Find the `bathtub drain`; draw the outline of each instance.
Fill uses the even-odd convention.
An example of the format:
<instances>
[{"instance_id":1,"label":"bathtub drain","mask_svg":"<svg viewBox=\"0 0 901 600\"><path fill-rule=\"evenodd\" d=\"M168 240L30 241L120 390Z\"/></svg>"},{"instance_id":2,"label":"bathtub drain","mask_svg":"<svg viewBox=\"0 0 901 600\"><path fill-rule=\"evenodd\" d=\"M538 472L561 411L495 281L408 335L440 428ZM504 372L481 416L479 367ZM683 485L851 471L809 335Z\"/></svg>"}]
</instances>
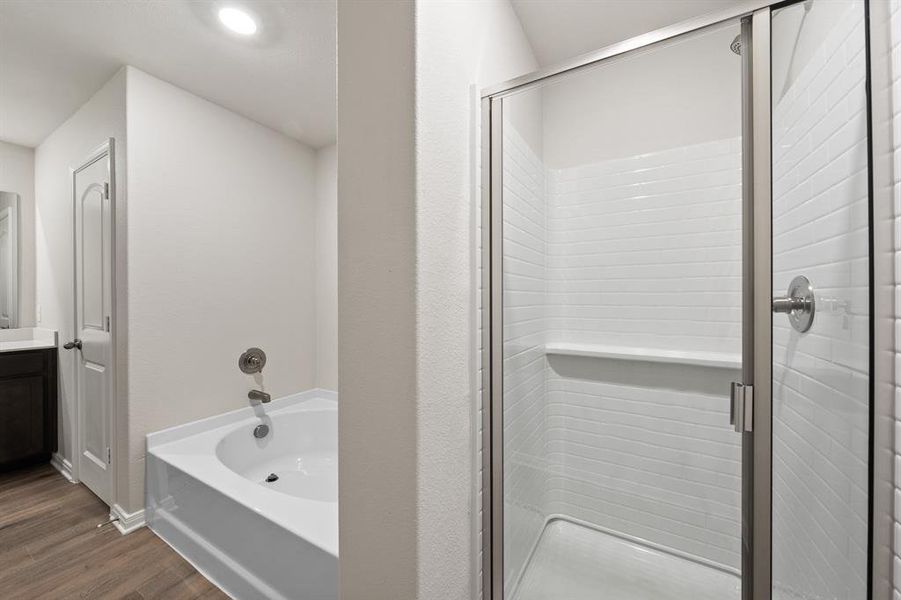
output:
<instances>
[{"instance_id":1,"label":"bathtub drain","mask_svg":"<svg viewBox=\"0 0 901 600\"><path fill-rule=\"evenodd\" d=\"M274 482L278 480L280 478L275 473L271 473L266 477L265 481L268 482Z\"/></svg>"}]
</instances>

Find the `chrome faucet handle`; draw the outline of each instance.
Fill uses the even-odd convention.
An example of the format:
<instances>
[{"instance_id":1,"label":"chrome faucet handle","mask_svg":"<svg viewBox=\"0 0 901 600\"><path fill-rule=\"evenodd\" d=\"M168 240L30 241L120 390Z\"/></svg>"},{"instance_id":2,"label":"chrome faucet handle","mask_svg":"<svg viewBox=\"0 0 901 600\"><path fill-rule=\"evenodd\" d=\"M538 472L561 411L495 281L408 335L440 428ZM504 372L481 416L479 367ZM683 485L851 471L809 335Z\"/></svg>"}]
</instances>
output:
<instances>
[{"instance_id":1,"label":"chrome faucet handle","mask_svg":"<svg viewBox=\"0 0 901 600\"><path fill-rule=\"evenodd\" d=\"M787 314L790 323L794 329L802 333L808 331L812 325L816 310L816 302L813 288L809 280L803 276L797 276L791 281L786 296L773 298L772 303L772 312Z\"/></svg>"},{"instance_id":2,"label":"chrome faucet handle","mask_svg":"<svg viewBox=\"0 0 901 600\"><path fill-rule=\"evenodd\" d=\"M251 347L240 355L238 362L239 367L242 372L246 374L253 374L261 372L266 363L266 355L264 351L255 347Z\"/></svg>"},{"instance_id":3,"label":"chrome faucet handle","mask_svg":"<svg viewBox=\"0 0 901 600\"><path fill-rule=\"evenodd\" d=\"M812 300L808 298L798 297L791 297L786 296L782 297L777 297L773 299L772 304L774 313L783 313L788 314L794 311L809 311L812 304Z\"/></svg>"}]
</instances>

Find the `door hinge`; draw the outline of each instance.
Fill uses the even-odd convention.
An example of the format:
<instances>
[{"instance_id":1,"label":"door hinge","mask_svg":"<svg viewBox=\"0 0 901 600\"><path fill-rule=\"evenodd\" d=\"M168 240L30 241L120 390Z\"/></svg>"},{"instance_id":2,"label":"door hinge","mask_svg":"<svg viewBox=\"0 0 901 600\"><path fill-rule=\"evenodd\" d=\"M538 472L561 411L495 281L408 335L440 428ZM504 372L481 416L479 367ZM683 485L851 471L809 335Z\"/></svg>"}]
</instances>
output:
<instances>
[{"instance_id":1,"label":"door hinge","mask_svg":"<svg viewBox=\"0 0 901 600\"><path fill-rule=\"evenodd\" d=\"M111 464L111 448L109 447L107 447L107 463L110 464Z\"/></svg>"},{"instance_id":2,"label":"door hinge","mask_svg":"<svg viewBox=\"0 0 901 600\"><path fill-rule=\"evenodd\" d=\"M106 332L110 332L111 330L111 320L110 316L106 316L105 319L105 328Z\"/></svg>"},{"instance_id":3,"label":"door hinge","mask_svg":"<svg viewBox=\"0 0 901 600\"><path fill-rule=\"evenodd\" d=\"M734 427L735 431L740 433L753 431L753 385L747 385L732 381L731 388L730 415L730 422Z\"/></svg>"},{"instance_id":4,"label":"door hinge","mask_svg":"<svg viewBox=\"0 0 901 600\"><path fill-rule=\"evenodd\" d=\"M109 200L110 198L110 187L108 182L104 182L104 189L103 193L104 195L104 199Z\"/></svg>"}]
</instances>

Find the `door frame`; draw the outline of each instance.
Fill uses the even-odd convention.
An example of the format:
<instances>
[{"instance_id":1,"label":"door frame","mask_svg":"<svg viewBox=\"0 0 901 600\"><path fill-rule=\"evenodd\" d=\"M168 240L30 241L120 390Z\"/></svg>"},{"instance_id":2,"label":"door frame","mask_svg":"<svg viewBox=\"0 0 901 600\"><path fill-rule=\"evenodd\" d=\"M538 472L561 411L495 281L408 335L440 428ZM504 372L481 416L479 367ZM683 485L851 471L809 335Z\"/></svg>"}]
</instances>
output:
<instances>
[{"instance_id":1,"label":"door frame","mask_svg":"<svg viewBox=\"0 0 901 600\"><path fill-rule=\"evenodd\" d=\"M772 593L772 358L771 122L770 39L771 10L800 0L742 0L723 10L644 34L550 67L481 90L481 294L479 311L481 327L481 389L477 410L481 417L477 427L481 453L481 488L477 491L474 512L481 520L481 551L475 559L474 571L481 574L481 591L483 600L504 600L503 511L503 247L502 224L503 162L503 101L506 96L615 57L731 20L742 23L743 51L743 194L751 194L743 201L743 262L749 268L743 272L743 382L754 384L754 431L743 433L742 547L742 600L770 600ZM891 600L892 489L894 388L894 301L892 211L892 141L887 129L869 127L870 159L870 317L871 321L870 394L870 449L868 599ZM888 62L887 10L877 2L863 1L867 15L867 52L868 116L885 124L891 117L891 75ZM872 327L878 318L883 327Z\"/></svg>"},{"instance_id":2,"label":"door frame","mask_svg":"<svg viewBox=\"0 0 901 600\"><path fill-rule=\"evenodd\" d=\"M109 373L106 383L108 388L107 403L109 451L109 505L111 509L117 504L117 494L118 468L115 450L117 446L117 404L116 400L117 360L117 272L117 207L116 148L115 139L110 137L91 152L74 168L70 168L70 181L72 198L73 268L73 304L72 309L73 337L77 336L78 317L77 312L77 223L75 212L78 208L78 202L75 179L77 174L99 160L106 160L109 174L110 232L110 315L110 348ZM72 463L73 482L80 482L80 455L82 451L82 435L80 421L81 403L78 368L75 363L73 373L75 408L72 420L74 452Z\"/></svg>"}]
</instances>

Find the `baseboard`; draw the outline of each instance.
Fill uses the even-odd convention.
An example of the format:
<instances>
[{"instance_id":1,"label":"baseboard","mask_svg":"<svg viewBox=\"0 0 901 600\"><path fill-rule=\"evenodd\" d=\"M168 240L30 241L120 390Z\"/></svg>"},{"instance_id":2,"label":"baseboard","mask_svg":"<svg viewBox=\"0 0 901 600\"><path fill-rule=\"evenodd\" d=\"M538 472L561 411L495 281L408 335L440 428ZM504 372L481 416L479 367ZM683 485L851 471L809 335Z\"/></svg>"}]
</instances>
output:
<instances>
[{"instance_id":1,"label":"baseboard","mask_svg":"<svg viewBox=\"0 0 901 600\"><path fill-rule=\"evenodd\" d=\"M66 479L71 483L78 483L78 482L73 475L72 465L70 461L54 451L51 456L50 464Z\"/></svg>"},{"instance_id":2,"label":"baseboard","mask_svg":"<svg viewBox=\"0 0 901 600\"><path fill-rule=\"evenodd\" d=\"M113 504L110 510L110 518L115 520L112 522L123 536L145 526L145 513L144 509L130 513L117 504Z\"/></svg>"}]
</instances>

